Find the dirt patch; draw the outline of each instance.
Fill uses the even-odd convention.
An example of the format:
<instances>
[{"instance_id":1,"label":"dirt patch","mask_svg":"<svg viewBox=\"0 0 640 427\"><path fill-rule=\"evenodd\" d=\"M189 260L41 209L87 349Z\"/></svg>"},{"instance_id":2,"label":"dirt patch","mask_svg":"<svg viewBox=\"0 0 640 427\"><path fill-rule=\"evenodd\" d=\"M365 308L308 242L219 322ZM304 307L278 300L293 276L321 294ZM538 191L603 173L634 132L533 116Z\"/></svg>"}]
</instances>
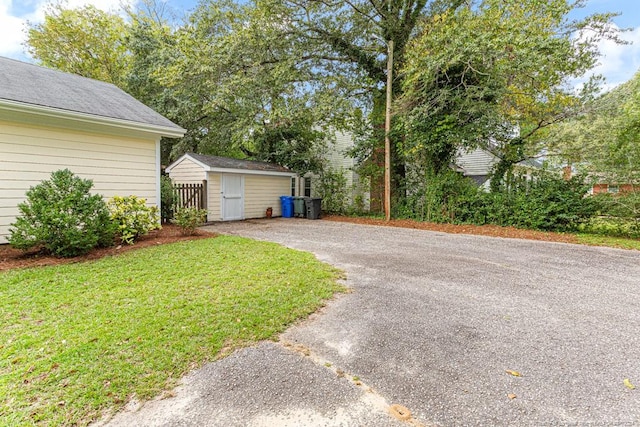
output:
<instances>
[{"instance_id":1,"label":"dirt patch","mask_svg":"<svg viewBox=\"0 0 640 427\"><path fill-rule=\"evenodd\" d=\"M388 222L381 219L358 217L347 217L330 215L328 216L322 216L324 220L370 225L418 229L448 233L480 235L496 237L511 238L548 241L579 244L577 237L571 234L538 231L491 225L484 225L480 226L474 225L439 224L407 220L393 219Z\"/></svg>"},{"instance_id":2,"label":"dirt patch","mask_svg":"<svg viewBox=\"0 0 640 427\"><path fill-rule=\"evenodd\" d=\"M69 258L60 258L35 251L26 252L12 248L8 245L0 245L0 271L19 268L54 265L72 263L98 259L107 256L111 256L146 247L182 241L215 237L216 234L198 230L193 236L185 236L181 234L179 227L170 224L165 226L160 230L154 230L147 235L142 237L132 245L123 244L108 248L102 248L93 250L87 254L82 256Z\"/></svg>"}]
</instances>

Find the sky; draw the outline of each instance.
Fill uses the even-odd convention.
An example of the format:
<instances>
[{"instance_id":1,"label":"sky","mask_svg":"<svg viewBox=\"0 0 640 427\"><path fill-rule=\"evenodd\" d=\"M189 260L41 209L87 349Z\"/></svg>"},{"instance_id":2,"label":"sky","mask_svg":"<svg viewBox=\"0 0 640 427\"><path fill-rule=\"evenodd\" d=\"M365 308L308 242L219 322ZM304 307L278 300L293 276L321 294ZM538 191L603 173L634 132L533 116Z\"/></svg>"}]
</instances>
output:
<instances>
[{"instance_id":1,"label":"sky","mask_svg":"<svg viewBox=\"0 0 640 427\"><path fill-rule=\"evenodd\" d=\"M605 89L610 89L630 79L640 67L640 9L638 5L639 0L587 0L586 7L573 12L571 18L577 19L593 13L608 12L617 12L621 14L612 21L620 28L629 28L629 31L622 33L621 38L631 43L626 45L618 45L609 41L605 41L599 46L602 56L599 64L591 73L604 75L606 79ZM0 0L0 26L1 30L0 45L0 56L32 62L26 53L24 48L25 30L27 23L40 23L43 19L46 6L52 0ZM92 4L101 9L109 11L119 10L119 4L134 4L136 0L66 0L68 7L76 7L88 4ZM197 0L165 0L168 6L179 15L186 14L195 7ZM582 81L576 81L575 85L579 85Z\"/></svg>"}]
</instances>

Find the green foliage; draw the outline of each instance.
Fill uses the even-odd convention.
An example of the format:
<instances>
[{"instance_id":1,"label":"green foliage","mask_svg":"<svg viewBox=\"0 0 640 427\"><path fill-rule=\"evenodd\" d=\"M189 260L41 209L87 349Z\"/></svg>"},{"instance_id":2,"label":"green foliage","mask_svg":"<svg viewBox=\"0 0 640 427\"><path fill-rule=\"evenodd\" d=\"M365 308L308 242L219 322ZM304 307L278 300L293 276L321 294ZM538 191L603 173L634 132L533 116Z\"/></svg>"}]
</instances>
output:
<instances>
[{"instance_id":1,"label":"green foliage","mask_svg":"<svg viewBox=\"0 0 640 427\"><path fill-rule=\"evenodd\" d=\"M403 202L394 208L394 216L403 217L424 221L440 223L451 222L461 222L458 216L464 214L467 209L466 205L471 203L478 192L477 188L470 180L451 170L445 170L438 174L433 173L430 169L422 173L407 173L407 195Z\"/></svg>"},{"instance_id":2,"label":"green foliage","mask_svg":"<svg viewBox=\"0 0 640 427\"><path fill-rule=\"evenodd\" d=\"M183 234L187 235L191 235L195 233L196 228L205 224L207 217L207 210L195 208L181 208L176 211L174 219L170 221L179 226Z\"/></svg>"},{"instance_id":3,"label":"green foliage","mask_svg":"<svg viewBox=\"0 0 640 427\"><path fill-rule=\"evenodd\" d=\"M563 231L574 230L587 221L596 213L596 207L591 199L585 196L589 188L579 176L567 181L552 173L545 171L536 172L530 179L523 177L516 177L510 180L510 184L499 191L487 193L478 188L467 179L456 173L450 171L441 174L425 176L422 186L413 183L414 191L407 196L406 203L399 206L397 215L424 221L437 222L484 224L491 224L550 231Z\"/></svg>"},{"instance_id":4,"label":"green foliage","mask_svg":"<svg viewBox=\"0 0 640 427\"><path fill-rule=\"evenodd\" d=\"M343 213L347 211L349 202L348 197L347 179L342 169L337 170L328 168L320 172L316 188L318 196L322 198L322 207L324 212Z\"/></svg>"},{"instance_id":5,"label":"green foliage","mask_svg":"<svg viewBox=\"0 0 640 427\"><path fill-rule=\"evenodd\" d=\"M134 195L124 197L115 196L109 201L108 205L112 221L116 224L117 230L117 234L123 243L132 244L139 237L147 234L151 231L160 228L160 220L157 206L148 207L144 198L140 198Z\"/></svg>"},{"instance_id":6,"label":"green foliage","mask_svg":"<svg viewBox=\"0 0 640 427\"><path fill-rule=\"evenodd\" d=\"M640 238L640 191L632 191L624 193L614 194L603 193L595 195L592 198L597 208L598 216L594 218L590 221L582 228L585 232L610 236Z\"/></svg>"},{"instance_id":7,"label":"green foliage","mask_svg":"<svg viewBox=\"0 0 640 427\"><path fill-rule=\"evenodd\" d=\"M555 127L550 152L560 164L570 164L586 173L598 178L599 182L629 184L640 184L640 73L636 73L632 79L591 102L587 111L577 118L563 125Z\"/></svg>"},{"instance_id":8,"label":"green foliage","mask_svg":"<svg viewBox=\"0 0 640 427\"><path fill-rule=\"evenodd\" d=\"M100 195L93 195L89 192L93 185L93 181L78 178L69 169L52 172L50 179L30 188L26 194L26 201L18 205L20 215L10 229L9 243L14 247L25 250L40 246L56 256L69 257L81 255L98 246L108 246L113 244L114 228L106 205Z\"/></svg>"},{"instance_id":9,"label":"green foliage","mask_svg":"<svg viewBox=\"0 0 640 427\"><path fill-rule=\"evenodd\" d=\"M168 176L164 175L161 178L161 216L163 223L173 218L174 214L175 205L178 199L178 195L174 187L172 180Z\"/></svg>"},{"instance_id":10,"label":"green foliage","mask_svg":"<svg viewBox=\"0 0 640 427\"><path fill-rule=\"evenodd\" d=\"M0 423L4 426L87 426L107 413L115 413L134 396L141 400L152 399L173 388L184 374L203 364L222 357L234 349L274 338L291 324L317 310L327 298L344 289L335 282L339 272L320 262L310 253L291 250L277 244L229 236L151 247L91 262L0 272L0 356L2 371L0 378Z\"/></svg>"},{"instance_id":11,"label":"green foliage","mask_svg":"<svg viewBox=\"0 0 640 427\"><path fill-rule=\"evenodd\" d=\"M102 11L94 6L89 5L74 9L66 9L64 3L51 3L45 12L44 23L29 25L27 45L30 55L46 66L77 74L83 76L122 85L128 68L129 60L125 38L129 27L119 15Z\"/></svg>"},{"instance_id":12,"label":"green foliage","mask_svg":"<svg viewBox=\"0 0 640 427\"><path fill-rule=\"evenodd\" d=\"M491 140L501 157L492 182L497 187L515 164L538 152L547 139L547 127L577 115L584 107L584 102L593 95L595 84L588 84L578 97L568 83L592 69L598 59L597 42L604 38L616 39L617 34L610 24L613 14L592 15L579 22L569 21L566 16L581 3L562 0L524 2L517 0L483 0L467 3L463 6L423 20L418 36L410 41L404 72L405 77L399 102L401 124L406 131L403 147L408 156L437 173L446 167L459 147L486 146ZM592 30L589 37L576 38L573 34L586 26Z\"/></svg>"}]
</instances>

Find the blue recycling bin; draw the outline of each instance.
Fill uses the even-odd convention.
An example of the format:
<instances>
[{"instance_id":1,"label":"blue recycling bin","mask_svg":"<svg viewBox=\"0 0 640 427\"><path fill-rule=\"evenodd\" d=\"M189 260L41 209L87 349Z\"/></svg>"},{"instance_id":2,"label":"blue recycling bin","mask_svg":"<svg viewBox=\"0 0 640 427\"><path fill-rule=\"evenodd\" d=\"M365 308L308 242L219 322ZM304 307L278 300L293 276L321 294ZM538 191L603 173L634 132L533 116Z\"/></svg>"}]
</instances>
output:
<instances>
[{"instance_id":1,"label":"blue recycling bin","mask_svg":"<svg viewBox=\"0 0 640 427\"><path fill-rule=\"evenodd\" d=\"M280 196L282 215L283 218L291 218L293 217L294 209L294 197L290 196Z\"/></svg>"}]
</instances>

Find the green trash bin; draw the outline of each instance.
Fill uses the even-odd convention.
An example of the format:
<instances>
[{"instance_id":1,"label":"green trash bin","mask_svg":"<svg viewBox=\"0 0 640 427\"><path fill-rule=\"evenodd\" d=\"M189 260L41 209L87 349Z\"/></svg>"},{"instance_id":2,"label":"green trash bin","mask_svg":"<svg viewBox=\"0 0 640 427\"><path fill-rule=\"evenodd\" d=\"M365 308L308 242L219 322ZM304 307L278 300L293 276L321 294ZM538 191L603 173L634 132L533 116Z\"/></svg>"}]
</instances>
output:
<instances>
[{"instance_id":1,"label":"green trash bin","mask_svg":"<svg viewBox=\"0 0 640 427\"><path fill-rule=\"evenodd\" d=\"M305 217L306 215L305 202L305 198L303 197L294 197L293 204L294 202L294 216L297 217Z\"/></svg>"},{"instance_id":2,"label":"green trash bin","mask_svg":"<svg viewBox=\"0 0 640 427\"><path fill-rule=\"evenodd\" d=\"M321 206L322 198L312 198L308 197L305 198L306 210L306 217L309 219L319 219L321 212Z\"/></svg>"}]
</instances>

